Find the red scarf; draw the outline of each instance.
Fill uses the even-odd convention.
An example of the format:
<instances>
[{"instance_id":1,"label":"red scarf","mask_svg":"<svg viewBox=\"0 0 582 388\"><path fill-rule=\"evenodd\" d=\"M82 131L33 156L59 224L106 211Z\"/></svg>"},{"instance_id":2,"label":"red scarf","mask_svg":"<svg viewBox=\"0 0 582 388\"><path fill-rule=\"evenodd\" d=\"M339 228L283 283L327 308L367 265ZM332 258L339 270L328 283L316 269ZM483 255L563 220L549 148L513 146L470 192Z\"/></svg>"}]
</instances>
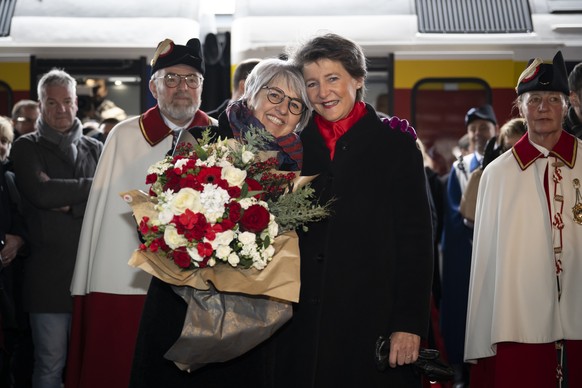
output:
<instances>
[{"instance_id":1,"label":"red scarf","mask_svg":"<svg viewBox=\"0 0 582 388\"><path fill-rule=\"evenodd\" d=\"M351 112L346 118L333 122L328 121L319 115L315 115L314 120L318 128L319 132L323 138L326 145L330 151L330 157L332 161L334 157L336 143L339 138L344 134L359 120L367 113L365 102L356 102Z\"/></svg>"}]
</instances>

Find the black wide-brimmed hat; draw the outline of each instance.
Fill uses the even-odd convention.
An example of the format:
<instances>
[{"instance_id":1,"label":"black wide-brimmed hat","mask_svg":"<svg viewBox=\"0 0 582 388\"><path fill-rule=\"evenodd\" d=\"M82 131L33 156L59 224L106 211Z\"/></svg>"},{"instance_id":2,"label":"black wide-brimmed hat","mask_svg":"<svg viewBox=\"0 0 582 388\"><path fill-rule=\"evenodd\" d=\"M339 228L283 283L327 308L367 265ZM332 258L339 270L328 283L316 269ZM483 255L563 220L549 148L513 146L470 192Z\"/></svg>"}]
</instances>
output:
<instances>
[{"instance_id":1,"label":"black wide-brimmed hat","mask_svg":"<svg viewBox=\"0 0 582 388\"><path fill-rule=\"evenodd\" d=\"M152 74L161 69L180 64L188 65L194 68L204 75L205 71L205 67L200 42L198 38L191 38L185 46L176 44L170 39L166 39L158 44L156 51L153 58L150 63L152 67Z\"/></svg>"},{"instance_id":2,"label":"black wide-brimmed hat","mask_svg":"<svg viewBox=\"0 0 582 388\"><path fill-rule=\"evenodd\" d=\"M558 51L554 57L551 63L545 63L541 58L530 59L527 67L520 75L516 89L518 95L532 91L554 91L561 92L567 95L569 94L569 89L567 76L567 72L561 51Z\"/></svg>"}]
</instances>

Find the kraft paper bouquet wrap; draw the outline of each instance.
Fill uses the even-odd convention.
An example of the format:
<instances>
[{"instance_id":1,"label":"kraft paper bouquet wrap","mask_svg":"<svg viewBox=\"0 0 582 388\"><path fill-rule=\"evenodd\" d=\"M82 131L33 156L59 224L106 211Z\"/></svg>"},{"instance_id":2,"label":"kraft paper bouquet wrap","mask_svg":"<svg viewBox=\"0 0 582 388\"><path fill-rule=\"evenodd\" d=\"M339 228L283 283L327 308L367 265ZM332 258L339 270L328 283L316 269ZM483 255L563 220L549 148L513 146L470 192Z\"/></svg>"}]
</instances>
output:
<instances>
[{"instance_id":1,"label":"kraft paper bouquet wrap","mask_svg":"<svg viewBox=\"0 0 582 388\"><path fill-rule=\"evenodd\" d=\"M184 298L188 308L181 336L165 355L181 369L191 371L213 362L223 362L241 355L269 337L292 316L291 303L299 300L300 272L298 239L294 229L329 216L328 205L318 205L313 202L313 192L308 183L313 177L300 177L298 173L276 171L276 155L260 151L262 143L269 135L264 131L257 130L246 135L244 141L220 140L211 144L208 130L198 142L184 130L174 154L149 167L146 181L150 186L150 193L133 190L120 194L132 208L143 242L130 259L129 265L139 268L171 285L175 293Z\"/></svg>"}]
</instances>

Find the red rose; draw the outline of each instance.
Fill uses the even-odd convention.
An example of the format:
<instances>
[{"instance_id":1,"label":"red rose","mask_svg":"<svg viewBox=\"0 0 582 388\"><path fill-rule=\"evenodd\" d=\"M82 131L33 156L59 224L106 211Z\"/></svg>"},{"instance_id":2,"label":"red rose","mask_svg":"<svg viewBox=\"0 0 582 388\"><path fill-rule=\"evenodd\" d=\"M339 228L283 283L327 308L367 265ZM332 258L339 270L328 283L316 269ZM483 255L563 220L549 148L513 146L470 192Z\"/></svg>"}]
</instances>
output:
<instances>
[{"instance_id":1,"label":"red rose","mask_svg":"<svg viewBox=\"0 0 582 388\"><path fill-rule=\"evenodd\" d=\"M157 178L157 174L153 173L152 174L148 174L146 178L146 184L152 184L156 182L158 177Z\"/></svg>"},{"instance_id":2,"label":"red rose","mask_svg":"<svg viewBox=\"0 0 582 388\"><path fill-rule=\"evenodd\" d=\"M248 232L258 233L264 230L268 225L270 219L270 215L268 211L263 206L257 205L253 205L244 211L240 222L243 229Z\"/></svg>"},{"instance_id":3,"label":"red rose","mask_svg":"<svg viewBox=\"0 0 582 388\"><path fill-rule=\"evenodd\" d=\"M186 250L175 250L172 254L173 262L174 260L175 264L182 268L189 268L191 263L190 261L190 257Z\"/></svg>"},{"instance_id":4,"label":"red rose","mask_svg":"<svg viewBox=\"0 0 582 388\"><path fill-rule=\"evenodd\" d=\"M234 186L226 188L226 190L231 198L239 198L241 194L241 190L239 187Z\"/></svg>"},{"instance_id":5,"label":"red rose","mask_svg":"<svg viewBox=\"0 0 582 388\"><path fill-rule=\"evenodd\" d=\"M241 216L241 212L242 210L241 205L237 202L232 202L228 204L228 218L231 222L235 223L239 221Z\"/></svg>"}]
</instances>

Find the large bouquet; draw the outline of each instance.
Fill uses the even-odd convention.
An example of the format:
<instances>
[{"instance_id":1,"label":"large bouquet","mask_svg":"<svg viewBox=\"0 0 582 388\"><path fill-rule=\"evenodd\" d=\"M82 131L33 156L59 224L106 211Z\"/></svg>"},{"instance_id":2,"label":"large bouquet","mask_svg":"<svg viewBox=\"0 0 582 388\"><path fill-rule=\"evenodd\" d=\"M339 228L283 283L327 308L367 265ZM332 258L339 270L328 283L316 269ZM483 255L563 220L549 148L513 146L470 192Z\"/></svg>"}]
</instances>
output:
<instances>
[{"instance_id":1,"label":"large bouquet","mask_svg":"<svg viewBox=\"0 0 582 388\"><path fill-rule=\"evenodd\" d=\"M200 323L200 310L189 311L200 304L200 292L209 292L221 298L232 292L250 295L261 295L264 299L244 298L235 302L239 305L249 302L249 311L257 309L257 303L267 304L262 318L246 324L256 325L261 336L267 336L292 316L289 302L298 301L299 291L299 253L295 229L328 216L328 206L314 205L310 186L304 183L309 179L292 172L276 171L276 154L259 151L269 135L264 131L251 131L242 142L231 139L211 143L209 132L205 131L201 140L181 143L174 154L149 167L146 183L151 186L148 194L134 190L123 194L125 200L131 204L143 242L130 261L130 265L138 267L168 283L178 286L190 286L175 289L190 305L183 333L192 332ZM232 338L236 333L216 333L210 345L202 351L200 335L183 339L178 351L166 356L183 369L194 369L209 361L224 361L239 354L224 354L214 346L227 338ZM185 354L184 350L193 346L197 349L197 355ZM265 331L265 317L270 317L277 322L266 322L270 329ZM257 340L250 339L251 348ZM200 359L201 354L212 359Z\"/></svg>"}]
</instances>

